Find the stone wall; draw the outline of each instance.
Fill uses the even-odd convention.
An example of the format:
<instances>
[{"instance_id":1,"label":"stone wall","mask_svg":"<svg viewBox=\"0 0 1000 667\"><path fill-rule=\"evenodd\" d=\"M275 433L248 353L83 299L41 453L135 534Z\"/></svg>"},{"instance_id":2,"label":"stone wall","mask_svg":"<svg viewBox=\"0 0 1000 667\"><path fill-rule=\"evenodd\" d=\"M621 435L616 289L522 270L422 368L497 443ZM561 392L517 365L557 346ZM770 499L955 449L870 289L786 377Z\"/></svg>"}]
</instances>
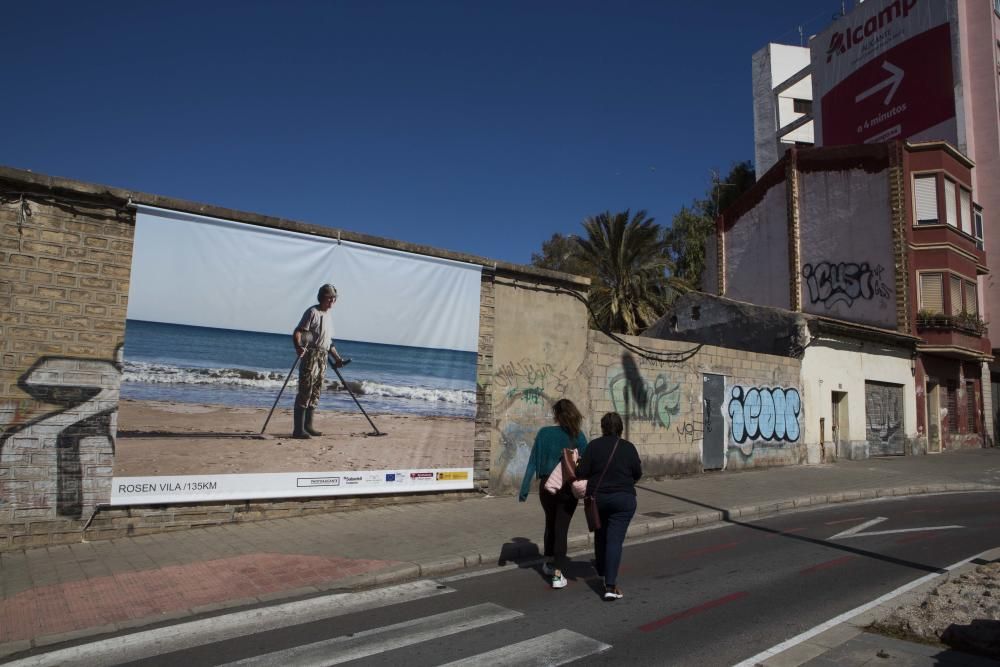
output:
<instances>
[{"instance_id":1,"label":"stone wall","mask_svg":"<svg viewBox=\"0 0 1000 667\"><path fill-rule=\"evenodd\" d=\"M552 425L551 405L562 397L572 399L585 415L584 432L590 434L594 428L587 407L587 392L590 370L587 349L588 331L586 305L567 292L553 289L551 285L507 275L497 275L495 289L495 337L492 383L489 393L493 406L493 428L490 492L494 494L515 493L521 482L535 434L541 426Z\"/></svg>"},{"instance_id":2,"label":"stone wall","mask_svg":"<svg viewBox=\"0 0 1000 667\"><path fill-rule=\"evenodd\" d=\"M0 334L2 357L0 378L0 548L79 539L81 524L110 496L120 369L134 227L131 216L121 205L84 196L55 198L19 184L0 181Z\"/></svg>"}]
</instances>

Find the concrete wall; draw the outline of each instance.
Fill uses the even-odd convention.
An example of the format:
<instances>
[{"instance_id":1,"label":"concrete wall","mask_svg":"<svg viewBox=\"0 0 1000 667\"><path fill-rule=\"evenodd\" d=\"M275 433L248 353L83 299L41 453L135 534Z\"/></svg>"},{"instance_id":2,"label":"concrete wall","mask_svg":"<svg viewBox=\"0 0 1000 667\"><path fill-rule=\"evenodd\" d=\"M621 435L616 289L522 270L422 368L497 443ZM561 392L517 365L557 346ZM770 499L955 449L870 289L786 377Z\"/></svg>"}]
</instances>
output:
<instances>
[{"instance_id":1,"label":"concrete wall","mask_svg":"<svg viewBox=\"0 0 1000 667\"><path fill-rule=\"evenodd\" d=\"M490 493L507 494L515 492L520 485L536 432L543 426L553 424L551 406L561 398L570 398L585 415L584 433L592 437L596 427L587 408L587 392L590 369L587 354L588 321L586 308L583 302L566 293L557 293L545 284L498 275L495 284L495 338L491 387L487 389L492 401L492 430L490 472Z\"/></svg>"},{"instance_id":2,"label":"concrete wall","mask_svg":"<svg viewBox=\"0 0 1000 667\"><path fill-rule=\"evenodd\" d=\"M110 494L120 372L120 352L123 341L133 232L132 216L117 207L81 196L71 202L41 199L15 192L16 185L0 181L0 294L0 428L0 548L33 543L38 533L78 539L80 520L88 517Z\"/></svg>"},{"instance_id":3,"label":"concrete wall","mask_svg":"<svg viewBox=\"0 0 1000 667\"><path fill-rule=\"evenodd\" d=\"M726 265L726 297L761 305L790 309L789 247L786 184L781 182L766 192L758 204L741 216L725 234Z\"/></svg>"},{"instance_id":4,"label":"concrete wall","mask_svg":"<svg viewBox=\"0 0 1000 667\"><path fill-rule=\"evenodd\" d=\"M772 90L810 64L810 53L808 48L774 43L770 43L754 54L752 60L752 81L754 112L755 168L758 179L778 161L786 148L798 142L813 144L813 124L809 122L783 137L780 146L777 138L777 130L799 119L805 115L794 111L794 99L812 100L811 76L807 76L781 93L776 100Z\"/></svg>"},{"instance_id":5,"label":"concrete wall","mask_svg":"<svg viewBox=\"0 0 1000 667\"><path fill-rule=\"evenodd\" d=\"M833 460L837 458L860 459L869 457L869 449L866 437L865 381L899 385L903 386L903 429L908 442L917 442L916 392L910 351L897 347L834 337L824 337L815 340L806 350L802 360L802 377L803 401L809 418L805 423L805 440L810 443L825 442L821 453L818 448L811 453L813 459ZM841 432L839 452L832 447L832 392L846 392L840 409L847 409L847 432ZM822 435L819 426L822 418L824 425Z\"/></svg>"},{"instance_id":6,"label":"concrete wall","mask_svg":"<svg viewBox=\"0 0 1000 667\"><path fill-rule=\"evenodd\" d=\"M643 460L646 474L652 476L701 472L704 423L703 402L703 373L724 375L726 383L726 399L722 407L726 424L726 467L734 469L805 463L806 450L800 427L795 437L775 437L770 433L743 434L739 439L733 434L732 417L751 390L780 390L798 393L800 364L796 359L668 340L622 336L627 343L651 350L655 359L629 351L601 332L591 331L589 346L593 369L590 381L590 411L595 422L606 412L614 410L622 414L626 422L628 439L636 445ZM804 415L801 409L794 417L797 425L801 425Z\"/></svg>"},{"instance_id":7,"label":"concrete wall","mask_svg":"<svg viewBox=\"0 0 1000 667\"><path fill-rule=\"evenodd\" d=\"M896 328L895 271L889 201L888 171L871 172L860 169L802 172L800 178L799 199L802 294L802 311L892 329Z\"/></svg>"}]
</instances>

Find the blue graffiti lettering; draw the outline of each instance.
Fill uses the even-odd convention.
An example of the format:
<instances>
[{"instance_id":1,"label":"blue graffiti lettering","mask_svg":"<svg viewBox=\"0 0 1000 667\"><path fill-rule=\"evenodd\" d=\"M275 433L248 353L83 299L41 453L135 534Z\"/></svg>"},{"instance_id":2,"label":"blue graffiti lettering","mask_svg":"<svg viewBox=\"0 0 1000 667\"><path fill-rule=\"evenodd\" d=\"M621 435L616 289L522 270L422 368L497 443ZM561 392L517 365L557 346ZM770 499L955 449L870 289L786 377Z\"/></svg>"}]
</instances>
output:
<instances>
[{"instance_id":1,"label":"blue graffiti lettering","mask_svg":"<svg viewBox=\"0 0 1000 667\"><path fill-rule=\"evenodd\" d=\"M799 418L801 411L801 402L799 393L796 389L745 387L734 386L731 391L731 397L728 407L728 413L731 419L731 429L732 439L739 444L752 440L797 442L800 433Z\"/></svg>"}]
</instances>

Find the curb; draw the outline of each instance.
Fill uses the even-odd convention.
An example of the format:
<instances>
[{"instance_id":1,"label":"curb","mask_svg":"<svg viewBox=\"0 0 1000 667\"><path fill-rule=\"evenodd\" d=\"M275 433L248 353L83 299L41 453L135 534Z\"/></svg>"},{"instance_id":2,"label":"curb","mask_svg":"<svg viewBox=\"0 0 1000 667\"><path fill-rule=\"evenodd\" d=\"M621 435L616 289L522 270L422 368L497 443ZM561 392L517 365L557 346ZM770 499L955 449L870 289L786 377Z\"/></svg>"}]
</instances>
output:
<instances>
[{"instance_id":1,"label":"curb","mask_svg":"<svg viewBox=\"0 0 1000 667\"><path fill-rule=\"evenodd\" d=\"M871 624L888 616L899 606L921 602L926 595L936 587L945 583L942 579L951 579L978 567L982 561L990 561L1000 559L1000 546L974 555L957 567L939 573L915 587L904 591L887 599L878 605L850 616L838 624L780 652L765 651L768 656L753 663L757 667L795 667L808 662L840 646L865 633Z\"/></svg>"},{"instance_id":2,"label":"curb","mask_svg":"<svg viewBox=\"0 0 1000 667\"><path fill-rule=\"evenodd\" d=\"M377 573L363 574L306 587L213 603L152 616L128 619L113 623L0 644L0 660L36 648L47 648L60 643L75 641L100 635L117 633L191 617L231 612L237 608L267 605L275 602L399 583L410 580L445 575L491 563L497 554L469 553L417 562L401 562L395 566ZM804 496L759 504L693 512L631 524L626 535L625 545L636 540L686 529L740 519L762 518L809 507L817 507L889 497L900 497L932 494L980 491L1000 491L1000 486L969 483L953 483L855 490L822 495ZM593 546L593 533L569 537L568 542L569 551L579 551ZM517 547L507 561L537 557L537 545Z\"/></svg>"}]
</instances>

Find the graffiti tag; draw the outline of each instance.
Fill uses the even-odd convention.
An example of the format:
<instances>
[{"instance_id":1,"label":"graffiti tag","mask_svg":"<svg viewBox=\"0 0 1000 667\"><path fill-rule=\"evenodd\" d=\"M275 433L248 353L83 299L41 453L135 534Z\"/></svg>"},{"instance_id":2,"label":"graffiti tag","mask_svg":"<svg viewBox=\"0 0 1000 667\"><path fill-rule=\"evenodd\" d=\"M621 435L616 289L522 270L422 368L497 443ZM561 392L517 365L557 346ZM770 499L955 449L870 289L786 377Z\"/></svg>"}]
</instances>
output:
<instances>
[{"instance_id":1,"label":"graffiti tag","mask_svg":"<svg viewBox=\"0 0 1000 667\"><path fill-rule=\"evenodd\" d=\"M623 372L612 377L609 381L609 391L615 411L641 421L646 421L663 428L669 428L674 417L679 413L680 395L680 383L671 382L665 374L658 374L652 384L640 377L630 378Z\"/></svg>"},{"instance_id":2,"label":"graffiti tag","mask_svg":"<svg viewBox=\"0 0 1000 667\"><path fill-rule=\"evenodd\" d=\"M851 307L857 299L871 300L876 297L885 299L893 296L893 290L883 281L884 267L877 264L873 270L867 262L857 263L833 263L824 261L817 264L805 264L802 270L808 289L811 303L823 303L827 308L831 308L840 301Z\"/></svg>"},{"instance_id":3,"label":"graffiti tag","mask_svg":"<svg viewBox=\"0 0 1000 667\"><path fill-rule=\"evenodd\" d=\"M506 362L495 371L495 378L498 385L502 387L515 387L519 384L523 384L535 386L551 386L559 393L564 393L568 387L568 378L565 372L558 369L550 363L537 363L525 359L519 362Z\"/></svg>"},{"instance_id":4,"label":"graffiti tag","mask_svg":"<svg viewBox=\"0 0 1000 667\"><path fill-rule=\"evenodd\" d=\"M702 437L703 433L703 429L690 422L685 422L685 423L676 427L676 431L681 440L685 442L692 443Z\"/></svg>"},{"instance_id":5,"label":"graffiti tag","mask_svg":"<svg viewBox=\"0 0 1000 667\"><path fill-rule=\"evenodd\" d=\"M100 464L100 454L113 454L119 388L120 366L104 360L53 357L44 357L23 374L18 383L20 388L37 400L62 406L37 419L7 428L0 440L0 462L13 461L27 449L53 451L55 455L52 474L56 483L56 514L81 519L84 506L92 507L95 503L94 492L86 482L86 470ZM32 498L30 502L50 505L46 499Z\"/></svg>"},{"instance_id":6,"label":"graffiti tag","mask_svg":"<svg viewBox=\"0 0 1000 667\"><path fill-rule=\"evenodd\" d=\"M731 432L733 440L738 444L756 440L796 442L800 436L799 417L801 410L801 402L799 392L795 389L733 386L727 412L731 419Z\"/></svg>"}]
</instances>

